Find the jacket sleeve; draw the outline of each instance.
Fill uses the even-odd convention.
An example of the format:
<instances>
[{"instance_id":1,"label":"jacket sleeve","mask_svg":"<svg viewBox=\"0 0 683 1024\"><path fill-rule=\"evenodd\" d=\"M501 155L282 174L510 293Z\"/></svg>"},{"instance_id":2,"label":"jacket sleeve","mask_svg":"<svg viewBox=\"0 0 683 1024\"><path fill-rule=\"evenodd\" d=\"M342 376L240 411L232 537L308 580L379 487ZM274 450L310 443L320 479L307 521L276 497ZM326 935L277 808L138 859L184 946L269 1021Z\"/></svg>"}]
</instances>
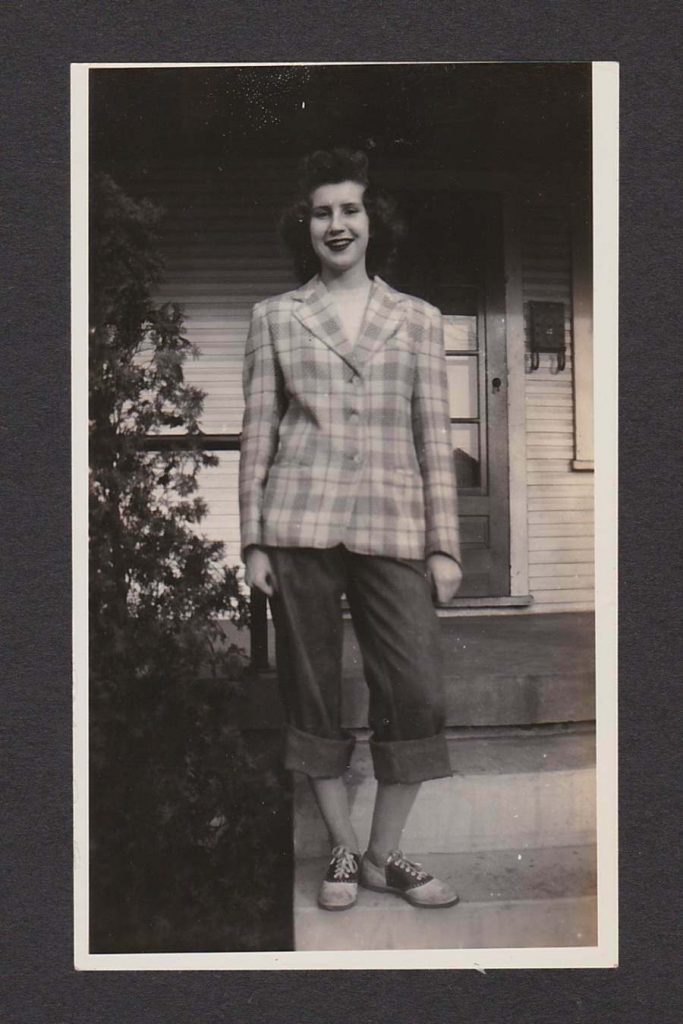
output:
<instances>
[{"instance_id":1,"label":"jacket sleeve","mask_svg":"<svg viewBox=\"0 0 683 1024\"><path fill-rule=\"evenodd\" d=\"M270 466L277 450L279 425L285 410L283 381L273 346L266 313L261 303L257 303L253 308L243 364L243 386L245 405L240 446L239 487L241 544L242 556L248 546L262 543L262 510L264 489Z\"/></svg>"},{"instance_id":2,"label":"jacket sleeve","mask_svg":"<svg viewBox=\"0 0 683 1024\"><path fill-rule=\"evenodd\" d=\"M448 391L441 313L436 309L428 307L421 344L418 349L412 407L413 433L424 486L426 526L425 557L437 552L445 553L461 564L455 467L451 438Z\"/></svg>"}]
</instances>

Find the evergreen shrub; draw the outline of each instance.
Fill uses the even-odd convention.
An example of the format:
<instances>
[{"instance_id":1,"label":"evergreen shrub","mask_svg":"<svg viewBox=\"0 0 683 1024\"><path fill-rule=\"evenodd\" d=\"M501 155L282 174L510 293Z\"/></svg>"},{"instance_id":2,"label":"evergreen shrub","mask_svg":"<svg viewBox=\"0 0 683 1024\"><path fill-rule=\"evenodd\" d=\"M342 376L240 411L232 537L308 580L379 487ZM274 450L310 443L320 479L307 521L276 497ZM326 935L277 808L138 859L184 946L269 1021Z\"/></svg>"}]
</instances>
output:
<instances>
[{"instance_id":1,"label":"evergreen shrub","mask_svg":"<svg viewBox=\"0 0 683 1024\"><path fill-rule=\"evenodd\" d=\"M164 271L156 233L163 212L148 202L132 200L108 175L97 173L91 182L89 434L90 483L89 602L91 945L92 952L243 950L282 946L282 935L269 937L268 918L277 917L276 892L289 860L287 787L265 741L243 736L235 723L235 702L244 683L245 653L227 644L220 621L248 624L248 607L234 568L225 567L223 545L209 540L198 529L207 509L197 492L200 470L215 463L215 456L203 451L200 424L204 393L186 382L183 367L197 353L183 333L183 313L176 303L157 304L153 297ZM150 448L150 434L175 432L184 435L181 445L160 450Z\"/></svg>"}]
</instances>

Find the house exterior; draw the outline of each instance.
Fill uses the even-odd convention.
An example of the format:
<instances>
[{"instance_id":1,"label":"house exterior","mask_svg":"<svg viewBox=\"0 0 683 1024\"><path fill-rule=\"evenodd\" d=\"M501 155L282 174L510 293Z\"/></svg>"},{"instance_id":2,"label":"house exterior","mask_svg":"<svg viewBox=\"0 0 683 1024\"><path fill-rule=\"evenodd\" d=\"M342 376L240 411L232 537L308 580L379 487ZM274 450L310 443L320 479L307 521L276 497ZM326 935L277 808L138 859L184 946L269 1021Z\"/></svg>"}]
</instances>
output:
<instances>
[{"instance_id":1,"label":"house exterior","mask_svg":"<svg viewBox=\"0 0 683 1024\"><path fill-rule=\"evenodd\" d=\"M91 79L92 163L111 174L132 197L149 199L166 210L159 237L167 268L157 299L183 304L187 335L201 354L186 366L186 380L204 389L204 442L218 457L218 466L202 472L201 489L209 510L200 530L225 544L227 563L239 566L238 461L243 406L241 368L252 305L298 284L277 233L278 215L293 193L298 155L335 144L361 145L369 151L375 177L397 198L408 227L405 246L384 278L399 289L421 296L442 310L464 566L463 585L451 605L439 609L446 656L444 668L447 736L454 776L431 787L404 836L406 850L457 863L472 894L483 888L467 913L413 928L396 906L370 908L363 930L322 920L314 895L329 843L306 784L295 781L293 813L295 949L479 948L498 945L589 946L597 943L596 884L593 429L593 363L590 72L589 65L519 65L346 66L99 72ZM342 721L359 739L353 772L353 813L357 829L366 828L374 789L368 752L367 695L358 647L349 628L344 643ZM260 671L236 713L244 729L280 728L282 718L275 673L268 670L265 599L255 592L251 664ZM520 883L521 852L534 868L531 889ZM507 880L493 900L488 870Z\"/></svg>"},{"instance_id":2,"label":"house exterior","mask_svg":"<svg viewBox=\"0 0 683 1024\"><path fill-rule=\"evenodd\" d=\"M443 615L590 611L594 604L592 401L592 295L590 177L590 72L585 65L463 66L449 75L437 66L406 82L399 69L384 69L379 77L352 78L364 69L344 68L362 96L373 96L374 109L348 113L335 141L344 140L352 121L357 138L363 128L374 129L372 163L377 179L398 198L408 225L407 242L388 282L436 303L444 314L454 451L459 480L465 578L459 595ZM206 391L203 428L220 461L217 468L203 473L202 490L210 509L203 532L225 542L228 563L240 563L237 492L238 440L242 417L241 366L251 307L255 301L298 285L276 231L279 213L291 194L297 162L282 139L300 139L297 150L306 151L306 132L322 124L332 102L325 68L317 77L274 82L270 96L279 120L276 132L258 131L256 112L240 110L238 100L248 107L253 76L231 83L232 113L220 114L219 100L207 101L206 81L176 90L177 132L118 147L106 167L132 195L148 197L167 211L160 234L167 272L158 297L183 304L188 335L202 355L187 367L186 378ZM534 339L545 333L566 346L563 361L557 351L533 353ZM422 121L415 121L415 92Z\"/></svg>"}]
</instances>

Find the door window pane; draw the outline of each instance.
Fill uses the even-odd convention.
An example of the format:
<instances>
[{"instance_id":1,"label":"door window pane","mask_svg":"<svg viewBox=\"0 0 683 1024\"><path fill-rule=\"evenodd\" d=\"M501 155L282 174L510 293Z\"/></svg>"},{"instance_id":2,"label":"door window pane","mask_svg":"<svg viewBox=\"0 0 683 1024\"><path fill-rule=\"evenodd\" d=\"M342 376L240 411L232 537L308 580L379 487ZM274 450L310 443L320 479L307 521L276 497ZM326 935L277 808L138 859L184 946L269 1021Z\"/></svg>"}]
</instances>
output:
<instances>
[{"instance_id":1,"label":"door window pane","mask_svg":"<svg viewBox=\"0 0 683 1024\"><path fill-rule=\"evenodd\" d=\"M477 316L445 315L443 319L444 329L444 346L446 351L477 350Z\"/></svg>"},{"instance_id":2,"label":"door window pane","mask_svg":"<svg viewBox=\"0 0 683 1024\"><path fill-rule=\"evenodd\" d=\"M447 360L450 418L455 419L474 419L478 417L478 360L476 356L448 356Z\"/></svg>"},{"instance_id":3,"label":"door window pane","mask_svg":"<svg viewBox=\"0 0 683 1024\"><path fill-rule=\"evenodd\" d=\"M481 485L480 455L479 446L479 424L473 424L451 423L451 434L456 470L458 488L475 488Z\"/></svg>"}]
</instances>

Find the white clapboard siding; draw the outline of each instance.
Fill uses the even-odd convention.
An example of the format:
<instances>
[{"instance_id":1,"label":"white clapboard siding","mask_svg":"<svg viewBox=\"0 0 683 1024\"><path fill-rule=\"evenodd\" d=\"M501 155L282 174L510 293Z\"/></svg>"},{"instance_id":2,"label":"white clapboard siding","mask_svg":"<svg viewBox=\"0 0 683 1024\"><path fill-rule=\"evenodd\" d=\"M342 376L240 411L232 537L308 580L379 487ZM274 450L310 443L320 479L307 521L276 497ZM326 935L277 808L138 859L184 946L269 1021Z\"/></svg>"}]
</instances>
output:
<instances>
[{"instance_id":1,"label":"white clapboard siding","mask_svg":"<svg viewBox=\"0 0 683 1024\"><path fill-rule=\"evenodd\" d=\"M186 363L185 379L205 392L202 428L208 434L239 434L243 411L241 376L243 354L252 305L260 299L292 288L297 284L278 236L277 223L294 179L290 162L237 160L222 169L180 163L175 167L147 167L138 172L125 168L122 182L135 196L146 197L166 211L159 233L165 265L163 282L157 293L157 301L173 301L183 305L186 337L201 351L199 357ZM237 474L238 452L218 452L219 466L201 471L201 491L210 511L198 528L205 536L225 543L227 565L240 564Z\"/></svg>"},{"instance_id":2,"label":"white clapboard siding","mask_svg":"<svg viewBox=\"0 0 683 1024\"><path fill-rule=\"evenodd\" d=\"M201 532L212 540L220 540L226 544L226 563L233 566L240 566L239 547L239 515L237 495L238 452L219 452L218 456L219 462L218 466L203 470L201 492L208 505L208 514L201 525Z\"/></svg>"},{"instance_id":3,"label":"white clapboard siding","mask_svg":"<svg viewBox=\"0 0 683 1024\"><path fill-rule=\"evenodd\" d=\"M563 209L549 204L528 203L523 210L521 254L524 308L528 330L528 302L533 301L562 301L565 306L565 327L567 348L566 367L560 374L556 370L556 356L541 355L539 371L525 374L529 588L537 611L565 611L593 608L594 602L593 475L572 471L574 452L574 401L573 396L571 239L568 219Z\"/></svg>"}]
</instances>

